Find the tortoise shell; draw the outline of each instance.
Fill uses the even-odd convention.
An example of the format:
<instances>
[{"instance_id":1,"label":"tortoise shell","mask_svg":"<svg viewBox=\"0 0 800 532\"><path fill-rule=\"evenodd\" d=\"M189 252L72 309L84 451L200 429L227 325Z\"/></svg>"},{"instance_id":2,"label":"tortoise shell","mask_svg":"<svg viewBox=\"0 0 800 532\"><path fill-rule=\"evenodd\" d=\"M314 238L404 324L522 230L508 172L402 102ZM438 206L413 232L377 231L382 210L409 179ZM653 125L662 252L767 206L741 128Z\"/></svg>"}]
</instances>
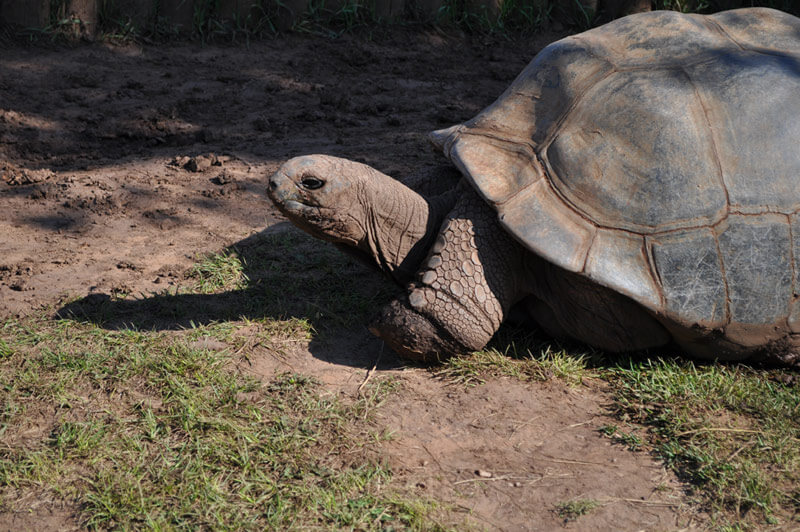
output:
<instances>
[{"instance_id":1,"label":"tortoise shell","mask_svg":"<svg viewBox=\"0 0 800 532\"><path fill-rule=\"evenodd\" d=\"M762 345L800 329L800 55L800 19L775 10L754 7L707 16L663 11L632 15L545 47L493 104L466 123L432 133L431 138L473 184L483 198L497 210L502 225L533 252L568 271L580 273L631 298L657 314L686 327L723 331L727 339L741 345Z\"/></svg>"}]
</instances>

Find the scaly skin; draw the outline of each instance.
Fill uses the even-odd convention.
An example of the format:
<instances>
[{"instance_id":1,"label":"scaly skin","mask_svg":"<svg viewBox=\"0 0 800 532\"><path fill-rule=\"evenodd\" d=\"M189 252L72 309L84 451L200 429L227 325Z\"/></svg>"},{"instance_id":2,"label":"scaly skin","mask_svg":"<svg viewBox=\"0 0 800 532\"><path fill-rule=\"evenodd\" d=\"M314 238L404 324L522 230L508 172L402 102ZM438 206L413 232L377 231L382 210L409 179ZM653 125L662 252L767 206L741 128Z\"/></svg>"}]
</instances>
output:
<instances>
[{"instance_id":1,"label":"scaly skin","mask_svg":"<svg viewBox=\"0 0 800 532\"><path fill-rule=\"evenodd\" d=\"M527 292L524 287L523 264L524 250L499 225L495 212L467 185L462 185L457 203L446 219L418 276L418 281L411 285L408 297L391 303L370 326L371 331L382 338L394 349L407 357L425 361L441 360L455 354L477 350L485 346L499 327L513 304Z\"/></svg>"}]
</instances>

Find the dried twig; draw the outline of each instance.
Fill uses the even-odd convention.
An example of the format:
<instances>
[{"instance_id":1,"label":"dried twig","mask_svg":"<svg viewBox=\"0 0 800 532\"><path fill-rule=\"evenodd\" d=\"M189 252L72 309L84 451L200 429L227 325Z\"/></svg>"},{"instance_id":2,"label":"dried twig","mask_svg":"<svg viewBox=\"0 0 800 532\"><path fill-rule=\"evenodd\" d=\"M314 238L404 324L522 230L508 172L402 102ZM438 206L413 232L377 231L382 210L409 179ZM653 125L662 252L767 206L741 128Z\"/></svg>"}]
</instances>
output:
<instances>
[{"instance_id":1,"label":"dried twig","mask_svg":"<svg viewBox=\"0 0 800 532\"><path fill-rule=\"evenodd\" d=\"M359 386L356 393L357 397L361 395L364 388L367 383L376 370L378 364L379 364L383 351L385 343L381 342L381 347L372 368L368 370L362 382Z\"/></svg>"},{"instance_id":2,"label":"dried twig","mask_svg":"<svg viewBox=\"0 0 800 532\"><path fill-rule=\"evenodd\" d=\"M476 482L482 482L505 481L503 480L511 481L538 482L546 478L542 475L537 475L534 477L524 477L508 475L503 476L472 478L453 482L454 485Z\"/></svg>"},{"instance_id":3,"label":"dried twig","mask_svg":"<svg viewBox=\"0 0 800 532\"><path fill-rule=\"evenodd\" d=\"M764 432L757 430L745 429L741 429L718 427L704 427L702 428L681 432L674 435L677 437L703 432L723 432L746 433L761 434Z\"/></svg>"},{"instance_id":4,"label":"dried twig","mask_svg":"<svg viewBox=\"0 0 800 532\"><path fill-rule=\"evenodd\" d=\"M635 504L639 504L647 506L662 507L679 507L680 504L666 502L660 501L653 501L637 499L617 497L609 497L598 500L600 503L605 504L616 502L623 502Z\"/></svg>"},{"instance_id":5,"label":"dried twig","mask_svg":"<svg viewBox=\"0 0 800 532\"><path fill-rule=\"evenodd\" d=\"M544 457L545 460L557 463L585 465L602 466L606 466L606 464L599 463L595 462L591 462L575 460L565 459L559 459L547 457Z\"/></svg>"}]
</instances>

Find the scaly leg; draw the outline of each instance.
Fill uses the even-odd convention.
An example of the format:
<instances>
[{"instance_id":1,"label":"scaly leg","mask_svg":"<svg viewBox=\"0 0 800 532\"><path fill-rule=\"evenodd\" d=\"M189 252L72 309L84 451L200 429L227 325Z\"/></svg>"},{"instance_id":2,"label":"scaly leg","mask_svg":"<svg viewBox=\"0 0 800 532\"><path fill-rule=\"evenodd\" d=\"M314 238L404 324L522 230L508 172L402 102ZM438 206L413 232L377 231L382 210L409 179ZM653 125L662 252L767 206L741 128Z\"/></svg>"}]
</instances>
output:
<instances>
[{"instance_id":1,"label":"scaly leg","mask_svg":"<svg viewBox=\"0 0 800 532\"><path fill-rule=\"evenodd\" d=\"M497 214L467 185L462 183L459 200L446 218L430 252L407 295L387 305L371 325L370 330L401 355L418 360L432 361L483 348L496 332L512 305L524 295L523 248L507 234L497 221Z\"/></svg>"}]
</instances>

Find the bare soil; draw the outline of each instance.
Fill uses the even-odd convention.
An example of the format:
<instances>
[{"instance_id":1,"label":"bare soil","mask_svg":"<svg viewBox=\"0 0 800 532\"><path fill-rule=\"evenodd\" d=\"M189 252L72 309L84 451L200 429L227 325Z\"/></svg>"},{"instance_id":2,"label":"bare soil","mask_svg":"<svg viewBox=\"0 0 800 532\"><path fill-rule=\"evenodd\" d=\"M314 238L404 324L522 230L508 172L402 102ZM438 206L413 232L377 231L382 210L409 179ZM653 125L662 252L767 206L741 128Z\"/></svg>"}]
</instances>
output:
<instances>
[{"instance_id":1,"label":"bare soil","mask_svg":"<svg viewBox=\"0 0 800 532\"><path fill-rule=\"evenodd\" d=\"M518 41L446 35L432 31L377 33L332 39L302 35L233 46L186 44L156 46L88 44L74 47L8 46L0 51L0 317L22 315L44 308L55 311L68 302L106 301L109 295L128 294L145 299L178 284L199 255L246 245L261 234L292 230L265 198L265 180L286 158L306 153L328 153L366 162L393 176L413 181L423 170L445 162L427 146L426 132L466 120L495 99L540 48L561 35L549 34ZM288 369L315 376L335 394L355 395L369 370L380 357L374 377L393 376L401 385L375 413L376 423L394 435L375 452L394 469L397 484L446 503L444 522L466 521L490 530L663 530L700 527L705 519L687 507L685 487L650 456L612 443L598 429L612 421L605 408L610 398L600 382L572 387L555 380L540 384L497 378L469 389L437 378L427 369L403 365L363 328L329 332L324 342L291 342L277 350L256 344L242 369L266 377ZM0 515L0 530L81 528L71 511L48 501L33 501L24 514ZM585 516L570 521L557 513L558 505L583 498L601 502Z\"/></svg>"}]
</instances>

